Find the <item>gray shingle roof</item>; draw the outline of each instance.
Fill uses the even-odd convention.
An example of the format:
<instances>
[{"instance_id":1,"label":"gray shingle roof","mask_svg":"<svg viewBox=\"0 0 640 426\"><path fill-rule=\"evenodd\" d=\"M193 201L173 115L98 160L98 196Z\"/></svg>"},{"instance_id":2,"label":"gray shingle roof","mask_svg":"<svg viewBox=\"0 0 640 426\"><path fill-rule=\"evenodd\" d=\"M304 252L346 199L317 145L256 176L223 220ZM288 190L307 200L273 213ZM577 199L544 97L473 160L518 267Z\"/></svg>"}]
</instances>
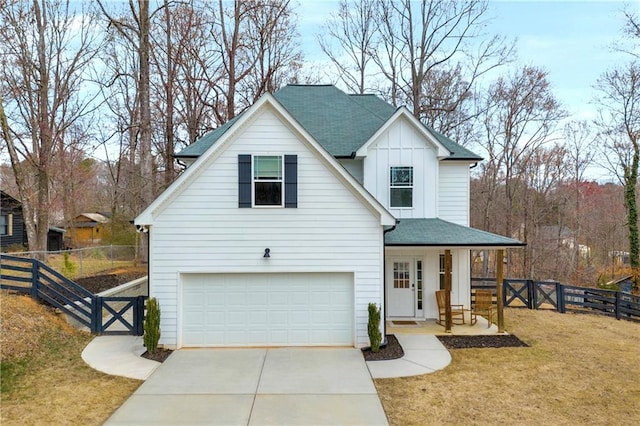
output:
<instances>
[{"instance_id":1,"label":"gray shingle roof","mask_svg":"<svg viewBox=\"0 0 640 426\"><path fill-rule=\"evenodd\" d=\"M332 85L288 85L274 93L274 97L292 116L307 131L331 154L336 157L349 157L366 143L381 126L396 112L396 108L374 95L348 95ZM237 120L238 116L203 137L178 153L175 157L198 157L216 142ZM464 148L445 136L428 127L426 128L452 153L447 159L482 160L479 156Z\"/></svg>"},{"instance_id":2,"label":"gray shingle roof","mask_svg":"<svg viewBox=\"0 0 640 426\"><path fill-rule=\"evenodd\" d=\"M394 230L385 234L385 246L453 246L476 247L510 247L523 246L524 244L517 240L480 230L456 224L436 218L428 218L424 219L401 219Z\"/></svg>"}]
</instances>

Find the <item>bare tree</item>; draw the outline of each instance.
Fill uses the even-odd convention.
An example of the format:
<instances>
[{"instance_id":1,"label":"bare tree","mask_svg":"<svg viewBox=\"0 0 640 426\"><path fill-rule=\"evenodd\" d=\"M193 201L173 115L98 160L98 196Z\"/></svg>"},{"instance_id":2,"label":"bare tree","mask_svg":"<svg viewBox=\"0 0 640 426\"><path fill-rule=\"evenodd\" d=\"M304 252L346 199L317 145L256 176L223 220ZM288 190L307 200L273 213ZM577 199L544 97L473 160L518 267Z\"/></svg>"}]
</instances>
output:
<instances>
[{"instance_id":1,"label":"bare tree","mask_svg":"<svg viewBox=\"0 0 640 426\"><path fill-rule=\"evenodd\" d=\"M576 242L573 248L573 255L571 262L574 268L574 281L578 280L578 274L580 270L580 263L583 256L580 250L580 242L584 241L583 234L583 225L585 217L585 213L583 209L583 204L585 196L584 191L585 174L589 166L592 165L595 157L594 140L594 134L588 122L582 121L573 121L566 124L564 128L563 133L569 168L569 175L568 184L571 190L568 195L573 199L568 202L569 207L567 212L570 217L571 227L574 233Z\"/></svg>"},{"instance_id":2,"label":"bare tree","mask_svg":"<svg viewBox=\"0 0 640 426\"><path fill-rule=\"evenodd\" d=\"M25 1L13 0L4 4L0 11L0 46L2 61L0 73L0 89L5 98L6 131L4 136L18 185L20 199L25 209L25 223L30 250L45 251L47 246L47 235L50 219L50 194L52 175L52 161L60 146L65 144L67 130L95 108L95 101L89 96L82 96L82 90L87 81L86 71L97 53L99 45L99 34L93 26L95 14L90 10L75 11L69 1L53 1L41 0ZM29 178L31 174L35 175L32 183Z\"/></svg>"},{"instance_id":3,"label":"bare tree","mask_svg":"<svg viewBox=\"0 0 640 426\"><path fill-rule=\"evenodd\" d=\"M151 16L148 0L138 0L135 4L133 0L129 0L130 20L123 16L117 18L103 6L102 1L98 1L99 6L109 22L109 26L113 28L136 49L136 58L138 62L137 73L134 79L137 83L136 92L136 100L138 137L137 156L139 163L140 209L144 208L151 203L154 197L153 176L153 165L151 119L150 90L150 34Z\"/></svg>"},{"instance_id":4,"label":"bare tree","mask_svg":"<svg viewBox=\"0 0 640 426\"><path fill-rule=\"evenodd\" d=\"M301 55L295 43L296 23L292 18L293 14L289 0L253 0L228 4L221 0L217 4L210 7L211 27L209 37L215 50L221 53L218 58L220 62L210 74L209 80L214 83L215 97L212 104L219 123L224 123L249 106L259 97L268 90L274 90L279 86L278 77L292 69L299 68Z\"/></svg>"},{"instance_id":5,"label":"bare tree","mask_svg":"<svg viewBox=\"0 0 640 426\"><path fill-rule=\"evenodd\" d=\"M626 52L637 58L640 58L640 17L637 11L630 8L629 6L624 12L625 20L625 24L623 30L624 34L630 39L631 43L631 47L628 49L620 49Z\"/></svg>"},{"instance_id":6,"label":"bare tree","mask_svg":"<svg viewBox=\"0 0 640 426\"><path fill-rule=\"evenodd\" d=\"M425 102L425 92L430 89L426 84L431 73L437 70L453 68L464 59L470 72L466 76L466 84L471 88L476 80L490 70L506 62L511 54L511 47L506 45L503 39L496 36L483 43L475 52L470 41L479 41L488 3L483 0L466 0L462 1L442 0L423 0L419 2L402 0L395 2L381 2L385 11L383 16L392 23L379 26L386 33L384 38L403 48L398 52L401 71L399 75L400 87L404 100L419 119L430 106ZM386 77L389 73L384 71L393 68L386 57L386 61L376 60ZM456 103L454 98L451 103Z\"/></svg>"},{"instance_id":7,"label":"bare tree","mask_svg":"<svg viewBox=\"0 0 640 426\"><path fill-rule=\"evenodd\" d=\"M176 9L172 17L173 32L176 39L185 41L183 55L177 64L179 71L177 88L176 109L179 131L180 143L185 146L195 142L207 131L216 127L219 123L213 110L216 106L214 88L220 73L221 52L213 48L209 36L209 19L205 8L183 6Z\"/></svg>"},{"instance_id":8,"label":"bare tree","mask_svg":"<svg viewBox=\"0 0 640 426\"><path fill-rule=\"evenodd\" d=\"M632 62L627 65L603 73L596 84L600 94L598 101L600 106L599 115L596 123L600 131L599 135L603 143L605 157L610 168L617 176L624 188L624 202L626 210L629 243L630 263L633 271L634 289L640 289L640 246L638 222L637 188L640 163L640 62Z\"/></svg>"},{"instance_id":9,"label":"bare tree","mask_svg":"<svg viewBox=\"0 0 640 426\"><path fill-rule=\"evenodd\" d=\"M378 0L340 0L338 14L333 14L324 26L324 33L317 37L322 51L327 56L334 66L338 74L338 79L343 82L349 92L363 94L369 87L371 77L368 73L369 69L380 43L378 24L380 20L378 13Z\"/></svg>"},{"instance_id":10,"label":"bare tree","mask_svg":"<svg viewBox=\"0 0 640 426\"><path fill-rule=\"evenodd\" d=\"M535 67L524 66L509 75L501 77L489 87L486 97L483 117L484 135L482 143L489 156L487 168L494 176L488 183L495 185L500 178L504 192L503 228L499 231L508 236L515 236L515 232L522 223L520 205L517 201L523 184L518 171L524 169L533 152L549 140L558 122L565 114L552 92L545 72ZM489 203L494 201L488 198Z\"/></svg>"},{"instance_id":11,"label":"bare tree","mask_svg":"<svg viewBox=\"0 0 640 426\"><path fill-rule=\"evenodd\" d=\"M319 39L321 48L340 73L339 78L351 90L361 92L374 88L395 105L406 104L417 118L441 132L464 137L460 141L464 143L474 120L482 111L475 109L476 83L490 71L508 62L513 54L513 46L499 36L487 37L482 31L488 3L484 0L394 0L360 0L352 2L342 1L338 12L328 23Z\"/></svg>"}]
</instances>

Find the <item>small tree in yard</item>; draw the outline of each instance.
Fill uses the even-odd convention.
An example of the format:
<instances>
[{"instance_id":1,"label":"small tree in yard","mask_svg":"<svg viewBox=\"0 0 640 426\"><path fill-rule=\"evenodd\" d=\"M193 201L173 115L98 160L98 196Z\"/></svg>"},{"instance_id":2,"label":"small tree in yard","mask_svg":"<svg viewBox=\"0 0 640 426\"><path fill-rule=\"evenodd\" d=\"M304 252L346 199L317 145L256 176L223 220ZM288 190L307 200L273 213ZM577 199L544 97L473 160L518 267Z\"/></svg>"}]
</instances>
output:
<instances>
[{"instance_id":1,"label":"small tree in yard","mask_svg":"<svg viewBox=\"0 0 640 426\"><path fill-rule=\"evenodd\" d=\"M368 308L368 333L372 352L378 352L382 341L382 335L379 328L380 320L380 310L375 303L369 303Z\"/></svg>"},{"instance_id":2,"label":"small tree in yard","mask_svg":"<svg viewBox=\"0 0 640 426\"><path fill-rule=\"evenodd\" d=\"M148 298L146 305L146 313L143 326L144 330L144 344L148 352L152 354L156 352L161 333L160 332L160 309L156 298Z\"/></svg>"}]
</instances>

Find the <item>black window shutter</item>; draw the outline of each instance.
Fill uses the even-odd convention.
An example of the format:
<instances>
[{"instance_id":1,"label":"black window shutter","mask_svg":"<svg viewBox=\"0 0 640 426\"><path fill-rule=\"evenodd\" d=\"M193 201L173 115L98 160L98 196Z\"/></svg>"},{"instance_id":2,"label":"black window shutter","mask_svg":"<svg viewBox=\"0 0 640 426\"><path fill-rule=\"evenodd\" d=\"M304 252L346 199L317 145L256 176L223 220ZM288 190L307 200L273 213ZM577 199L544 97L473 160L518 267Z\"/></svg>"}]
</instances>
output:
<instances>
[{"instance_id":1,"label":"black window shutter","mask_svg":"<svg viewBox=\"0 0 640 426\"><path fill-rule=\"evenodd\" d=\"M284 162L285 194L285 208L297 208L297 155L284 155Z\"/></svg>"},{"instance_id":2,"label":"black window shutter","mask_svg":"<svg viewBox=\"0 0 640 426\"><path fill-rule=\"evenodd\" d=\"M251 155L238 155L238 184L239 208L252 208L251 195L251 187L252 183L251 170Z\"/></svg>"}]
</instances>

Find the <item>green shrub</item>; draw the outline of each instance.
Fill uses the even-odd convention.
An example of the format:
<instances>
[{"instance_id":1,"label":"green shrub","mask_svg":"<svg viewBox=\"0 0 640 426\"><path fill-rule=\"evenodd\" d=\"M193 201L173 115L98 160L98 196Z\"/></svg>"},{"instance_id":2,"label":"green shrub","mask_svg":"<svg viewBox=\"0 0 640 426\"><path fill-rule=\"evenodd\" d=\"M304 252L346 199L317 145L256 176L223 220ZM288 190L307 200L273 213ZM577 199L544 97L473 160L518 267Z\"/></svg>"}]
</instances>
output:
<instances>
[{"instance_id":1,"label":"green shrub","mask_svg":"<svg viewBox=\"0 0 640 426\"><path fill-rule=\"evenodd\" d=\"M161 333L160 332L160 309L156 298L149 298L146 303L146 312L143 326L144 332L144 336L143 338L145 347L149 353L155 353L157 349Z\"/></svg>"},{"instance_id":2,"label":"green shrub","mask_svg":"<svg viewBox=\"0 0 640 426\"><path fill-rule=\"evenodd\" d=\"M69 252L64 252L63 255L63 259L62 274L66 276L72 275L76 272L77 268L77 265L71 260Z\"/></svg>"},{"instance_id":3,"label":"green shrub","mask_svg":"<svg viewBox=\"0 0 640 426\"><path fill-rule=\"evenodd\" d=\"M382 341L382 335L379 328L380 322L380 310L375 303L369 303L368 308L368 333L372 352L378 352Z\"/></svg>"}]
</instances>

